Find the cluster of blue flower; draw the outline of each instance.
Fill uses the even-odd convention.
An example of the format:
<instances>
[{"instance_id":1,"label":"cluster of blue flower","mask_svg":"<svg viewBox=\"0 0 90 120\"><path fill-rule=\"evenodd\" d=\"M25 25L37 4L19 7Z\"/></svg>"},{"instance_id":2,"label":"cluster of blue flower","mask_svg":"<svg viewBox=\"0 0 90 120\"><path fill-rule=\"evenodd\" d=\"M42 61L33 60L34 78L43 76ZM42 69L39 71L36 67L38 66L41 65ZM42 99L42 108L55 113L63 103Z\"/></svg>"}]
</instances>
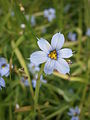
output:
<instances>
[{"instance_id":1,"label":"cluster of blue flower","mask_svg":"<svg viewBox=\"0 0 90 120\"><path fill-rule=\"evenodd\" d=\"M48 8L50 9L45 9L43 13L43 16L48 19L49 23L50 22L54 21L52 20L56 18L56 10L53 8ZM31 25L33 28L36 24L36 19L34 15L31 16L31 19L29 15L25 15L25 16L28 22L30 20ZM78 40L77 39L77 33L73 32L69 32L67 36L69 40L74 41ZM86 35L89 36L90 36L90 29L89 27L86 31ZM67 5L65 8L66 13L69 9L71 7L69 6L71 5ZM23 23L19 26L23 29L25 29L25 27L26 27L24 23ZM42 31L42 33L45 33L46 32L46 28L43 28ZM14 16L14 12L12 10L11 15L12 16Z\"/></svg>"},{"instance_id":2,"label":"cluster of blue flower","mask_svg":"<svg viewBox=\"0 0 90 120\"><path fill-rule=\"evenodd\" d=\"M36 84L38 77L38 73L40 70L40 69L39 65L36 65L32 63L31 63L27 65L29 66L28 67L30 72L33 76L32 83L33 88L35 89L36 88ZM27 86L29 86L28 79L26 79L23 77L21 77L21 82L23 82L25 86L29 87ZM47 81L43 79L43 75L41 75L40 80L40 82L46 83Z\"/></svg>"},{"instance_id":3,"label":"cluster of blue flower","mask_svg":"<svg viewBox=\"0 0 90 120\"><path fill-rule=\"evenodd\" d=\"M2 89L2 87L5 87L5 82L3 78L3 76L8 77L10 69L8 68L10 68L8 63L7 63L6 59L1 57L0 60L0 89Z\"/></svg>"}]
</instances>

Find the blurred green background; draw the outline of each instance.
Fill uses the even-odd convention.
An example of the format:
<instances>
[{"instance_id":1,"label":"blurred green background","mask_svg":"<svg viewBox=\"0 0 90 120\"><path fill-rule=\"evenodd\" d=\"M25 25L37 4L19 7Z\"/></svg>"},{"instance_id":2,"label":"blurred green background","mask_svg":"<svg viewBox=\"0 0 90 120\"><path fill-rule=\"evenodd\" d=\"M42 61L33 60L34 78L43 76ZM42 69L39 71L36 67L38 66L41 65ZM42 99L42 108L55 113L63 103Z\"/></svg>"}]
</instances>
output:
<instances>
[{"instance_id":1,"label":"blurred green background","mask_svg":"<svg viewBox=\"0 0 90 120\"><path fill-rule=\"evenodd\" d=\"M9 77L8 78L4 78L7 86L0 91L0 120L70 120L70 116L67 115L69 108L77 106L80 108L80 113L79 120L90 120L90 31L88 35L87 32L90 28L90 0L33 0L0 0L0 57L5 57L11 65L12 63L14 67ZM70 70L71 68L70 76L66 75L62 75L56 72L51 75L45 75L43 72L43 77L47 80L46 84L42 83L40 90L37 111L34 111L34 104L33 95L34 91L31 87L27 87L22 83L20 79L22 75L19 71L23 67L26 75L29 77L30 82L32 79L32 75L29 71L27 64L31 62L26 58L29 58L31 53L37 50L39 50L36 37L40 38L42 37L50 42L52 37L56 32L60 32L64 34L65 38L65 42L64 47L68 47L72 49L75 53L73 57L71 58L72 64L70 64ZM44 9L54 8L56 12L56 18L49 22L47 18L44 17ZM75 41L69 40L71 39L67 37L70 32L75 33L76 37ZM33 15L35 18L35 25L32 25L31 19Z\"/></svg>"}]
</instances>

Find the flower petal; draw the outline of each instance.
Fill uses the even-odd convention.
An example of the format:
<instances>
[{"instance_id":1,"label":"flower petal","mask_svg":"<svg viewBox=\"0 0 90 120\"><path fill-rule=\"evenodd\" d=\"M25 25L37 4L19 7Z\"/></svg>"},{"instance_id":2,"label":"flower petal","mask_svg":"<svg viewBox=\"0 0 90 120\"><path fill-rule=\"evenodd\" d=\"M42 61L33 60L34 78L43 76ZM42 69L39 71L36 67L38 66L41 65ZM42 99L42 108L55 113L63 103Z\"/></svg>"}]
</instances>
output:
<instances>
[{"instance_id":1,"label":"flower petal","mask_svg":"<svg viewBox=\"0 0 90 120\"><path fill-rule=\"evenodd\" d=\"M75 113L80 114L80 110L77 105L75 108Z\"/></svg>"},{"instance_id":2,"label":"flower petal","mask_svg":"<svg viewBox=\"0 0 90 120\"><path fill-rule=\"evenodd\" d=\"M54 8L50 8L49 11L52 15L54 15L56 11L55 10Z\"/></svg>"},{"instance_id":3,"label":"flower petal","mask_svg":"<svg viewBox=\"0 0 90 120\"><path fill-rule=\"evenodd\" d=\"M3 78L1 76L0 79L0 85L1 87L5 87L5 82Z\"/></svg>"},{"instance_id":4,"label":"flower petal","mask_svg":"<svg viewBox=\"0 0 90 120\"><path fill-rule=\"evenodd\" d=\"M36 82L38 82L34 79L33 78L32 83L34 90L36 87Z\"/></svg>"},{"instance_id":5,"label":"flower petal","mask_svg":"<svg viewBox=\"0 0 90 120\"><path fill-rule=\"evenodd\" d=\"M55 61L50 59L49 59L48 60L45 64L44 71L46 74L51 74L52 73L54 69Z\"/></svg>"},{"instance_id":6,"label":"flower petal","mask_svg":"<svg viewBox=\"0 0 90 120\"><path fill-rule=\"evenodd\" d=\"M51 46L54 47L52 48L57 50L61 49L64 43L64 35L60 33L55 33L57 34L53 35L51 42Z\"/></svg>"},{"instance_id":7,"label":"flower petal","mask_svg":"<svg viewBox=\"0 0 90 120\"><path fill-rule=\"evenodd\" d=\"M78 116L75 116L74 118L74 116L70 119L73 120L79 120Z\"/></svg>"},{"instance_id":8,"label":"flower petal","mask_svg":"<svg viewBox=\"0 0 90 120\"><path fill-rule=\"evenodd\" d=\"M1 76L4 76L5 74L6 78L9 74L9 64L6 64L6 66L2 68L1 68L0 72Z\"/></svg>"},{"instance_id":9,"label":"flower petal","mask_svg":"<svg viewBox=\"0 0 90 120\"><path fill-rule=\"evenodd\" d=\"M55 68L57 71L63 74L69 73L70 69L68 64L65 60L60 58L57 62L56 60Z\"/></svg>"},{"instance_id":10,"label":"flower petal","mask_svg":"<svg viewBox=\"0 0 90 120\"><path fill-rule=\"evenodd\" d=\"M38 39L38 43L37 41L39 48L40 46L40 49L47 53L49 53L49 52L51 48L51 46L48 41L42 38L41 37L39 41Z\"/></svg>"},{"instance_id":11,"label":"flower petal","mask_svg":"<svg viewBox=\"0 0 90 120\"><path fill-rule=\"evenodd\" d=\"M63 49L62 49L58 51L60 59L61 58L68 58L72 56L73 54L71 49L65 48Z\"/></svg>"},{"instance_id":12,"label":"flower petal","mask_svg":"<svg viewBox=\"0 0 90 120\"><path fill-rule=\"evenodd\" d=\"M48 16L48 21L51 22L55 17L56 16L52 14Z\"/></svg>"},{"instance_id":13,"label":"flower petal","mask_svg":"<svg viewBox=\"0 0 90 120\"><path fill-rule=\"evenodd\" d=\"M32 53L30 57L31 62L35 64L36 65L46 62L47 58L47 54L45 52L41 51L37 51L37 52Z\"/></svg>"},{"instance_id":14,"label":"flower petal","mask_svg":"<svg viewBox=\"0 0 90 120\"><path fill-rule=\"evenodd\" d=\"M71 112L66 113L70 116L73 116L73 113Z\"/></svg>"},{"instance_id":15,"label":"flower petal","mask_svg":"<svg viewBox=\"0 0 90 120\"><path fill-rule=\"evenodd\" d=\"M7 64L6 59L2 57L1 59L0 57L0 69L3 64Z\"/></svg>"},{"instance_id":16,"label":"flower petal","mask_svg":"<svg viewBox=\"0 0 90 120\"><path fill-rule=\"evenodd\" d=\"M2 57L0 59L0 65L2 63L6 63L6 59Z\"/></svg>"},{"instance_id":17,"label":"flower petal","mask_svg":"<svg viewBox=\"0 0 90 120\"><path fill-rule=\"evenodd\" d=\"M49 14L48 9L45 9L44 12L44 17L48 17Z\"/></svg>"},{"instance_id":18,"label":"flower petal","mask_svg":"<svg viewBox=\"0 0 90 120\"><path fill-rule=\"evenodd\" d=\"M72 108L70 108L68 114L70 116L74 116L75 110Z\"/></svg>"}]
</instances>

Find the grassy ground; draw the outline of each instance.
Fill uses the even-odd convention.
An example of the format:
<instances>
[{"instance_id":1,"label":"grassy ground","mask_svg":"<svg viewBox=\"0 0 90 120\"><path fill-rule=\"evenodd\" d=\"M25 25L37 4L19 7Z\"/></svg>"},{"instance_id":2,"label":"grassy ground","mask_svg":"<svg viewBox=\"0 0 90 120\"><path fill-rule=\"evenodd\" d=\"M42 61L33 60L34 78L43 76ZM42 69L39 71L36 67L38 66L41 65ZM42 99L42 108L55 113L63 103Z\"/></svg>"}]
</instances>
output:
<instances>
[{"instance_id":1,"label":"grassy ground","mask_svg":"<svg viewBox=\"0 0 90 120\"><path fill-rule=\"evenodd\" d=\"M5 78L6 87L0 91L0 120L70 120L70 116L67 115L69 108L73 107L78 106L80 110L79 120L90 120L90 37L86 35L87 28L90 28L90 7L89 9L90 4L90 0L32 0L0 0L0 57L5 57L11 65L12 63L14 67L11 72L9 77ZM46 84L42 83L39 93L39 98L34 96L34 90L32 86L26 87L22 84L20 79L22 75L20 69L24 67L25 73L28 77L29 84L31 84L32 78L32 74L30 74L27 64L30 62L27 58L29 58L31 53L39 49L37 43L36 37L40 38L42 37L46 39L50 42L52 37L56 32L60 32L64 34L65 38L65 42L64 47L68 47L75 51L74 55L71 59L72 63L70 66L71 71L70 76L66 75L58 74L60 73L55 72L51 75L45 75L43 72L43 77L47 80ZM56 11L56 18L52 22L48 22L48 19L44 18L43 11L48 8L54 8ZM74 42L68 39L68 32L75 32L77 36L76 40ZM32 15L36 16L35 17L36 23L35 27L31 25L30 20ZM20 28L21 24L25 24L25 28ZM26 19L25 15L29 15L29 20ZM19 105L19 109L16 109L17 104ZM35 101L37 102L36 107L35 105ZM66 6L69 6L68 10ZM46 32L44 31L46 28Z\"/></svg>"}]
</instances>

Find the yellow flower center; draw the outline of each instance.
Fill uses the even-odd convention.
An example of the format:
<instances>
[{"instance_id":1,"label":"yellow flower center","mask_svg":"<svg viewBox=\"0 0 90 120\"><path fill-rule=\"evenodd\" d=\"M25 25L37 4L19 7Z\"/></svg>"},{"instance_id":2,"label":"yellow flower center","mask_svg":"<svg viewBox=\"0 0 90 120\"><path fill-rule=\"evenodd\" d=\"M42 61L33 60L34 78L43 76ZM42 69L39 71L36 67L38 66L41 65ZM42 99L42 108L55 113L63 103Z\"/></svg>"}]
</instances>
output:
<instances>
[{"instance_id":1,"label":"yellow flower center","mask_svg":"<svg viewBox=\"0 0 90 120\"><path fill-rule=\"evenodd\" d=\"M54 51L52 51L47 55L52 59L57 60L57 54L56 50L52 50Z\"/></svg>"}]
</instances>

